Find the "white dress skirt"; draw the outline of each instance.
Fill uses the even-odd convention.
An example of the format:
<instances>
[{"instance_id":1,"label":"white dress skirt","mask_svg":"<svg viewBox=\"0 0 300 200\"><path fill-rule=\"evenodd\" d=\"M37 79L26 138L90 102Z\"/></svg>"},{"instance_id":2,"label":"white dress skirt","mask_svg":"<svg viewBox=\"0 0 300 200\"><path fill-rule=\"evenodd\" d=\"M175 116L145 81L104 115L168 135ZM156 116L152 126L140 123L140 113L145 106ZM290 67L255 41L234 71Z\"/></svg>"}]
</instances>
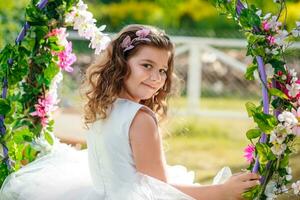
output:
<instances>
[{"instance_id":1,"label":"white dress skirt","mask_svg":"<svg viewBox=\"0 0 300 200\"><path fill-rule=\"evenodd\" d=\"M117 99L113 105L112 110L109 116L106 120L95 122L91 127L87 133L87 150L77 150L70 146L56 141L50 153L36 160L7 177L0 191L0 200L193 200L193 198L166 183L154 178L141 173L136 170L129 142L128 133L130 125L136 113L140 109L144 109L152 115L152 111L140 104L124 99ZM185 167L180 165L174 166L167 166L167 174L169 183L196 184L194 181L195 174L191 171L187 171ZM214 179L214 184L220 183L227 179L231 175L230 168L223 168Z\"/></svg>"}]
</instances>

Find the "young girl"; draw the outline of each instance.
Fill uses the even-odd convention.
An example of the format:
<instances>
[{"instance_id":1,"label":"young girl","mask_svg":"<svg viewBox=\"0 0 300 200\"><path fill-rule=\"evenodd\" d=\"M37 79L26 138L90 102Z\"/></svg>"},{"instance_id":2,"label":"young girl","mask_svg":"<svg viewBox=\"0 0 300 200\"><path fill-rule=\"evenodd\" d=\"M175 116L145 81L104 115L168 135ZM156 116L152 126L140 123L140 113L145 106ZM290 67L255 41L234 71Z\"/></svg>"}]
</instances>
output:
<instances>
[{"instance_id":1,"label":"young girl","mask_svg":"<svg viewBox=\"0 0 300 200\"><path fill-rule=\"evenodd\" d=\"M164 117L167 111L166 99L171 89L173 70L174 48L168 36L163 32L153 27L141 25L131 25L124 28L110 44L106 51L101 57L99 62L89 67L86 74L86 82L87 88L86 95L88 100L85 109L85 121L89 128L87 139L88 151L76 151L70 147L57 142L52 153L29 164L7 178L0 192L0 200L7 200L15 199L22 200L37 200L41 199L70 200L94 199L103 200L191 200L196 199L203 200L221 200L242 199L241 194L248 189L258 184L258 175L251 173L242 173L231 176L226 182L214 185L204 186L190 182L171 181L171 175L170 168L166 163L162 147L161 135L158 128L158 120ZM88 154L89 170L86 165Z\"/></svg>"}]
</instances>

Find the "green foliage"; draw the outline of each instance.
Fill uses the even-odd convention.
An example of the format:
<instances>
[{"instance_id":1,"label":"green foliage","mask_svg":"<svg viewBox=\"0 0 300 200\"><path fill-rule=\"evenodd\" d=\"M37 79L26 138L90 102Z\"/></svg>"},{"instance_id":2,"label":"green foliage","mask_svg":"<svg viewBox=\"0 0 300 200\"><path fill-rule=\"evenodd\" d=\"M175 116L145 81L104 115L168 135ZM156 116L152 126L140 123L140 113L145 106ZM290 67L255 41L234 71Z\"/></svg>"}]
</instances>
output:
<instances>
[{"instance_id":1,"label":"green foliage","mask_svg":"<svg viewBox=\"0 0 300 200\"><path fill-rule=\"evenodd\" d=\"M7 78L8 82L7 99L0 98L0 114L5 116L4 124L6 129L5 136L0 138L1 145L3 144L7 147L9 159L13 164L10 169L6 164L7 158L1 158L0 167L0 186L8 174L19 169L23 166L34 160L39 153L39 149L35 149L36 138L44 138L51 146L54 142L52 136L54 121L50 121L43 127L41 118L37 116L33 116L33 112L37 110L36 105L40 99L45 97L54 77L60 70L57 62L57 56L53 56L52 53L63 50L64 47L60 46L56 37L46 37L51 30L65 26L64 21L65 13L69 11L71 6L78 1L74 0L65 0L49 1L45 9L41 10L37 8L37 0L32 0L30 4L26 7L26 19L30 26L26 36L19 44L11 45L9 44L4 47L0 54L0 75ZM1 78L1 88L3 86ZM9 64L8 60L12 60Z\"/></svg>"},{"instance_id":2,"label":"green foliage","mask_svg":"<svg viewBox=\"0 0 300 200\"><path fill-rule=\"evenodd\" d=\"M244 75L247 80L255 80L254 73L256 69L257 71L257 67L258 67L256 63L251 63L253 64L249 65L246 71L245 75Z\"/></svg>"},{"instance_id":3,"label":"green foliage","mask_svg":"<svg viewBox=\"0 0 300 200\"><path fill-rule=\"evenodd\" d=\"M285 30L285 26L277 25L281 23L271 24L271 20L265 18L256 11L260 10L248 2L242 0L232 1L215 0L214 5L221 10L220 12L229 16L237 23L245 34L248 43L247 48L247 55L254 57L252 64L246 69L245 78L249 80L255 80L254 71L260 69L259 77L262 84L263 93L267 92L268 96L264 95L262 105L258 106L250 102L246 103L246 107L249 117L253 117L256 127L247 131L246 136L254 144L254 139L258 139L255 145L255 163L260 165L254 165L254 162L250 163L248 169L252 170L260 174L264 177L262 185L244 193L245 199L255 199L264 200L268 198L264 193L268 183L272 180L276 182L276 188L279 189L288 183L285 177L288 173L286 168L289 164L289 156L292 152L293 141L295 136L290 129L299 125L288 125L288 121L287 116L277 116L281 112L286 112L285 114L293 117L297 120L291 113L292 109L297 109L297 102L299 98L291 95L291 88L297 78L292 72L291 74L285 64L284 52L287 46L286 41L291 41L295 39ZM278 20L283 11L287 13L285 1L279 1L278 5L279 7L278 14L272 16L272 20ZM286 35L279 39L278 35L286 31ZM270 99L271 99L273 110L269 109ZM262 71L266 71L270 74L265 75ZM236 5L236 12L232 10ZM275 111L272 115L267 113ZM253 166L259 167L254 169ZM289 95L286 94L289 90Z\"/></svg>"},{"instance_id":4,"label":"green foliage","mask_svg":"<svg viewBox=\"0 0 300 200\"><path fill-rule=\"evenodd\" d=\"M257 138L261 136L261 130L259 129L251 129L247 131L246 135L249 140Z\"/></svg>"}]
</instances>

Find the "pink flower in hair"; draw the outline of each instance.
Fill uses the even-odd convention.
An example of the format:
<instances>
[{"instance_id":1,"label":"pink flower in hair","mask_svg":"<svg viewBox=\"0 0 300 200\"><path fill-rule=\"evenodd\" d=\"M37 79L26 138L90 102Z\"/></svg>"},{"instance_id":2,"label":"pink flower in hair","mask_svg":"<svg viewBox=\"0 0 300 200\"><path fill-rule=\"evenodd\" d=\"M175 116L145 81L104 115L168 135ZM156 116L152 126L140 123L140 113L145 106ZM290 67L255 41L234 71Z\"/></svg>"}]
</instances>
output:
<instances>
[{"instance_id":1,"label":"pink flower in hair","mask_svg":"<svg viewBox=\"0 0 300 200\"><path fill-rule=\"evenodd\" d=\"M122 41L121 46L121 47L125 49L123 50L124 52L133 48L135 47L131 44L132 42L130 36L126 36L124 40Z\"/></svg>"},{"instance_id":2,"label":"pink flower in hair","mask_svg":"<svg viewBox=\"0 0 300 200\"><path fill-rule=\"evenodd\" d=\"M136 31L136 35L137 37L131 40L130 36L126 36L122 42L121 45L122 48L124 48L123 52L125 52L133 48L134 48L133 42L134 43L136 41L150 41L148 42L152 41L148 38L146 37L149 35L150 31L150 29L144 28L143 29Z\"/></svg>"},{"instance_id":3,"label":"pink flower in hair","mask_svg":"<svg viewBox=\"0 0 300 200\"><path fill-rule=\"evenodd\" d=\"M144 28L142 29L137 31L136 34L137 36L141 38L145 38L149 35L150 31L150 29Z\"/></svg>"}]
</instances>

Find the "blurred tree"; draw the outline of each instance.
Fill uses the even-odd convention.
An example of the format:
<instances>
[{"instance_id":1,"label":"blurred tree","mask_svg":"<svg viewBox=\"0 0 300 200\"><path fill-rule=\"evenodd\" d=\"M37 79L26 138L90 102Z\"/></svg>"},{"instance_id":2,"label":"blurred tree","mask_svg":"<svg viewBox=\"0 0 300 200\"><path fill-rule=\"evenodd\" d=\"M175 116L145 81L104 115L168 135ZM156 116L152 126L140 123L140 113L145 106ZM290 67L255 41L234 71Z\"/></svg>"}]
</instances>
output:
<instances>
[{"instance_id":1,"label":"blurred tree","mask_svg":"<svg viewBox=\"0 0 300 200\"><path fill-rule=\"evenodd\" d=\"M92 5L91 8L97 19L108 25L109 31L117 31L126 24L133 23L153 24L165 29L170 33L175 34L213 37L243 37L238 31L237 26L230 21L221 16L218 15L214 7L206 0L109 0L99 0L95 4L96 0L86 0ZM294 20L300 20L300 13L296 11L300 9L299 0L287 0L289 9L287 22L288 28L294 27ZM267 12L272 12L279 8L271 0L267 1L253 0L248 0L249 2L254 4L258 7Z\"/></svg>"},{"instance_id":2,"label":"blurred tree","mask_svg":"<svg viewBox=\"0 0 300 200\"><path fill-rule=\"evenodd\" d=\"M107 31L116 32L126 24L135 23L149 24L158 26L164 29L170 34L199 36L210 37L242 37L235 24L223 17L218 15L214 7L206 0L83 0L89 4L90 9L99 23L107 25ZM5 3L1 0L0 7L0 50L5 44L13 42L21 28L24 20L24 8L30 0L6 1ZM295 27L295 21L300 21L300 0L287 0L288 13L287 22L287 29ZM247 0L267 12L272 12L279 8L270 0L264 1L258 0Z\"/></svg>"},{"instance_id":3,"label":"blurred tree","mask_svg":"<svg viewBox=\"0 0 300 200\"><path fill-rule=\"evenodd\" d=\"M27 4L29 0L7 1L1 0L0 7L0 49L2 49L3 48L5 44L14 42L15 38L16 39L17 35L21 29L21 27L24 22L24 16L25 12L24 9Z\"/></svg>"}]
</instances>

